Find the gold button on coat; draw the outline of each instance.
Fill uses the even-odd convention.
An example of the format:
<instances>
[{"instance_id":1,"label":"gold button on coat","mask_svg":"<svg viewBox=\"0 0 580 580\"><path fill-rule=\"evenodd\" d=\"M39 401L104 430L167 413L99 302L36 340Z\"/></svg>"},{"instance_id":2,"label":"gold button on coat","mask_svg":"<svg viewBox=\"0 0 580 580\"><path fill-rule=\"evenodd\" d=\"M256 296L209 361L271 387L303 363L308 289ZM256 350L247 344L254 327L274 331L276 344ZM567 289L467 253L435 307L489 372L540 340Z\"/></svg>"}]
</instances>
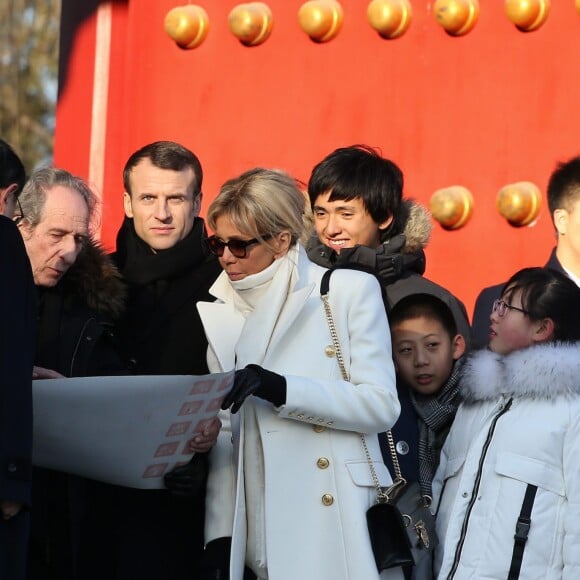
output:
<instances>
[{"instance_id":1,"label":"gold button on coat","mask_svg":"<svg viewBox=\"0 0 580 580\"><path fill-rule=\"evenodd\" d=\"M334 501L334 499L332 495L330 494L324 494L322 497L322 501L323 505L328 506L332 505Z\"/></svg>"},{"instance_id":2,"label":"gold button on coat","mask_svg":"<svg viewBox=\"0 0 580 580\"><path fill-rule=\"evenodd\" d=\"M335 356L336 352L334 347L330 345L329 345L325 347L324 351L326 355L326 356L330 358Z\"/></svg>"},{"instance_id":3,"label":"gold button on coat","mask_svg":"<svg viewBox=\"0 0 580 580\"><path fill-rule=\"evenodd\" d=\"M325 469L328 468L329 464L329 460L328 459L324 457L320 457L317 461L317 467L321 469Z\"/></svg>"}]
</instances>

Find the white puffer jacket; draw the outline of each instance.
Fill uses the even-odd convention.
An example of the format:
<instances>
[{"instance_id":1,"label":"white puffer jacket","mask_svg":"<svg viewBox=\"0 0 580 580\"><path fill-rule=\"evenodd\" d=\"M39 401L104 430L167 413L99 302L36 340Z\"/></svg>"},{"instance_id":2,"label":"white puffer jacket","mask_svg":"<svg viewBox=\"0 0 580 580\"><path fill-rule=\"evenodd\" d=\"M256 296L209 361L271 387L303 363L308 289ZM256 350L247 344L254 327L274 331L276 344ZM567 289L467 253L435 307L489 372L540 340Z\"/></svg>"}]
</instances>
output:
<instances>
[{"instance_id":1,"label":"white puffer jacket","mask_svg":"<svg viewBox=\"0 0 580 580\"><path fill-rule=\"evenodd\" d=\"M478 352L466 365L462 388L466 399L459 410L442 452L441 462L434 483L435 506L439 503L437 521L440 544L436 556L436 569L439 579L469 580L508 579L514 546L514 534L528 484L538 486L531 512L531 523L524 551L519 578L527 580L580 579L580 342L572 345L551 344L532 347L503 356L487 351Z\"/></svg>"}]
</instances>

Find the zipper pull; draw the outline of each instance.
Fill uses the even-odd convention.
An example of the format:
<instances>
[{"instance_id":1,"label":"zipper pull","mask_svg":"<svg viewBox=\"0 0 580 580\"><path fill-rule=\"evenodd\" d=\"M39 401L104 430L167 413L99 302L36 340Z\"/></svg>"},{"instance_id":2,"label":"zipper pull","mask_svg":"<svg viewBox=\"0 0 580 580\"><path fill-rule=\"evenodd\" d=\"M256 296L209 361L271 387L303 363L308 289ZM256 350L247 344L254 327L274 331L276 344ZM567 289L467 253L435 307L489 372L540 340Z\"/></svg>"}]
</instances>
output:
<instances>
[{"instance_id":1,"label":"zipper pull","mask_svg":"<svg viewBox=\"0 0 580 580\"><path fill-rule=\"evenodd\" d=\"M425 525L423 521L419 520L414 527L418 537L421 547L425 549L429 549L430 543L429 535Z\"/></svg>"},{"instance_id":2,"label":"zipper pull","mask_svg":"<svg viewBox=\"0 0 580 580\"><path fill-rule=\"evenodd\" d=\"M505 394L502 394L501 400L499 404L499 411L509 410L513 401L513 398L511 398L507 399Z\"/></svg>"}]
</instances>

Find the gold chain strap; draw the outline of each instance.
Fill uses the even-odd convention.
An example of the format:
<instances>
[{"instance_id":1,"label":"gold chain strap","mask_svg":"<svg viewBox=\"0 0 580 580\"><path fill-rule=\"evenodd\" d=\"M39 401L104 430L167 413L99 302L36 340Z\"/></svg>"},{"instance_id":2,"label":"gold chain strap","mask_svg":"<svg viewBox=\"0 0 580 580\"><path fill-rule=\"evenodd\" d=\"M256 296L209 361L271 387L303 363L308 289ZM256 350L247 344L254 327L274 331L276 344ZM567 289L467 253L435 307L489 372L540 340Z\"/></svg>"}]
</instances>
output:
<instances>
[{"instance_id":1,"label":"gold chain strap","mask_svg":"<svg viewBox=\"0 0 580 580\"><path fill-rule=\"evenodd\" d=\"M328 294L321 295L329 329L339 368L342 376L345 381L350 381L348 373L346 369L342 352L330 306ZM380 484L366 441L365 433L359 433L371 474L372 479L377 493L377 503L383 503L389 499L388 493L384 491ZM397 460L395 471L400 477L400 468ZM392 442L392 434L390 440ZM391 435L389 430L388 435Z\"/></svg>"},{"instance_id":2,"label":"gold chain strap","mask_svg":"<svg viewBox=\"0 0 580 580\"><path fill-rule=\"evenodd\" d=\"M397 455L393 437L391 429L386 431L389 448L394 469L395 473L395 484L399 481L405 481L402 475Z\"/></svg>"},{"instance_id":3,"label":"gold chain strap","mask_svg":"<svg viewBox=\"0 0 580 580\"><path fill-rule=\"evenodd\" d=\"M345 381L350 381L348 373L346 369L339 340L330 306L328 293L321 296L323 303L326 317L337 360L342 376Z\"/></svg>"}]
</instances>

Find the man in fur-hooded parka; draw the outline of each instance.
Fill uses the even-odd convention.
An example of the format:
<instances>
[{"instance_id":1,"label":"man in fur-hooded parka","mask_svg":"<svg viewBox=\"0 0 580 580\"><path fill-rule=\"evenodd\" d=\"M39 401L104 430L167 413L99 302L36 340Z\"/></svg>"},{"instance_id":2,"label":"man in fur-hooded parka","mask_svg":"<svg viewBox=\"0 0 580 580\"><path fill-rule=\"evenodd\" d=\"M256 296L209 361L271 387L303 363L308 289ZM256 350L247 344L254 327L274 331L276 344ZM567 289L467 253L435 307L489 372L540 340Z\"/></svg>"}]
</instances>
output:
<instances>
[{"instance_id":1,"label":"man in fur-hooded parka","mask_svg":"<svg viewBox=\"0 0 580 580\"><path fill-rule=\"evenodd\" d=\"M459 330L469 344L470 329L466 310L462 302L445 288L423 277L426 266L425 249L429 241L432 225L429 214L424 207L410 200L403 200L403 174L397 165L381 156L372 148L360 145L336 149L314 168L308 184L308 192L311 204L314 233L307 245L308 256L313 262L326 267L358 266L375 272L383 283L389 309L407 295L421 293L434 295L450 307Z\"/></svg>"},{"instance_id":2,"label":"man in fur-hooded parka","mask_svg":"<svg viewBox=\"0 0 580 580\"><path fill-rule=\"evenodd\" d=\"M423 277L426 265L425 251L433 227L427 209L412 201L403 199L403 174L395 163L382 157L372 148L361 144L335 150L314 167L308 185L308 192L311 205L314 232L307 244L307 254L313 262L326 267L346 267L361 268L375 272L383 285L387 309L391 308L406 296L419 293L433 295L449 307L456 322L457 328L469 345L470 329L466 310L462 302L445 288ZM407 389L398 389L402 413L392 430L403 475L409 481L417 480L419 429L417 416L410 399ZM384 432L378 436L384 460L393 475L394 471Z\"/></svg>"}]
</instances>

